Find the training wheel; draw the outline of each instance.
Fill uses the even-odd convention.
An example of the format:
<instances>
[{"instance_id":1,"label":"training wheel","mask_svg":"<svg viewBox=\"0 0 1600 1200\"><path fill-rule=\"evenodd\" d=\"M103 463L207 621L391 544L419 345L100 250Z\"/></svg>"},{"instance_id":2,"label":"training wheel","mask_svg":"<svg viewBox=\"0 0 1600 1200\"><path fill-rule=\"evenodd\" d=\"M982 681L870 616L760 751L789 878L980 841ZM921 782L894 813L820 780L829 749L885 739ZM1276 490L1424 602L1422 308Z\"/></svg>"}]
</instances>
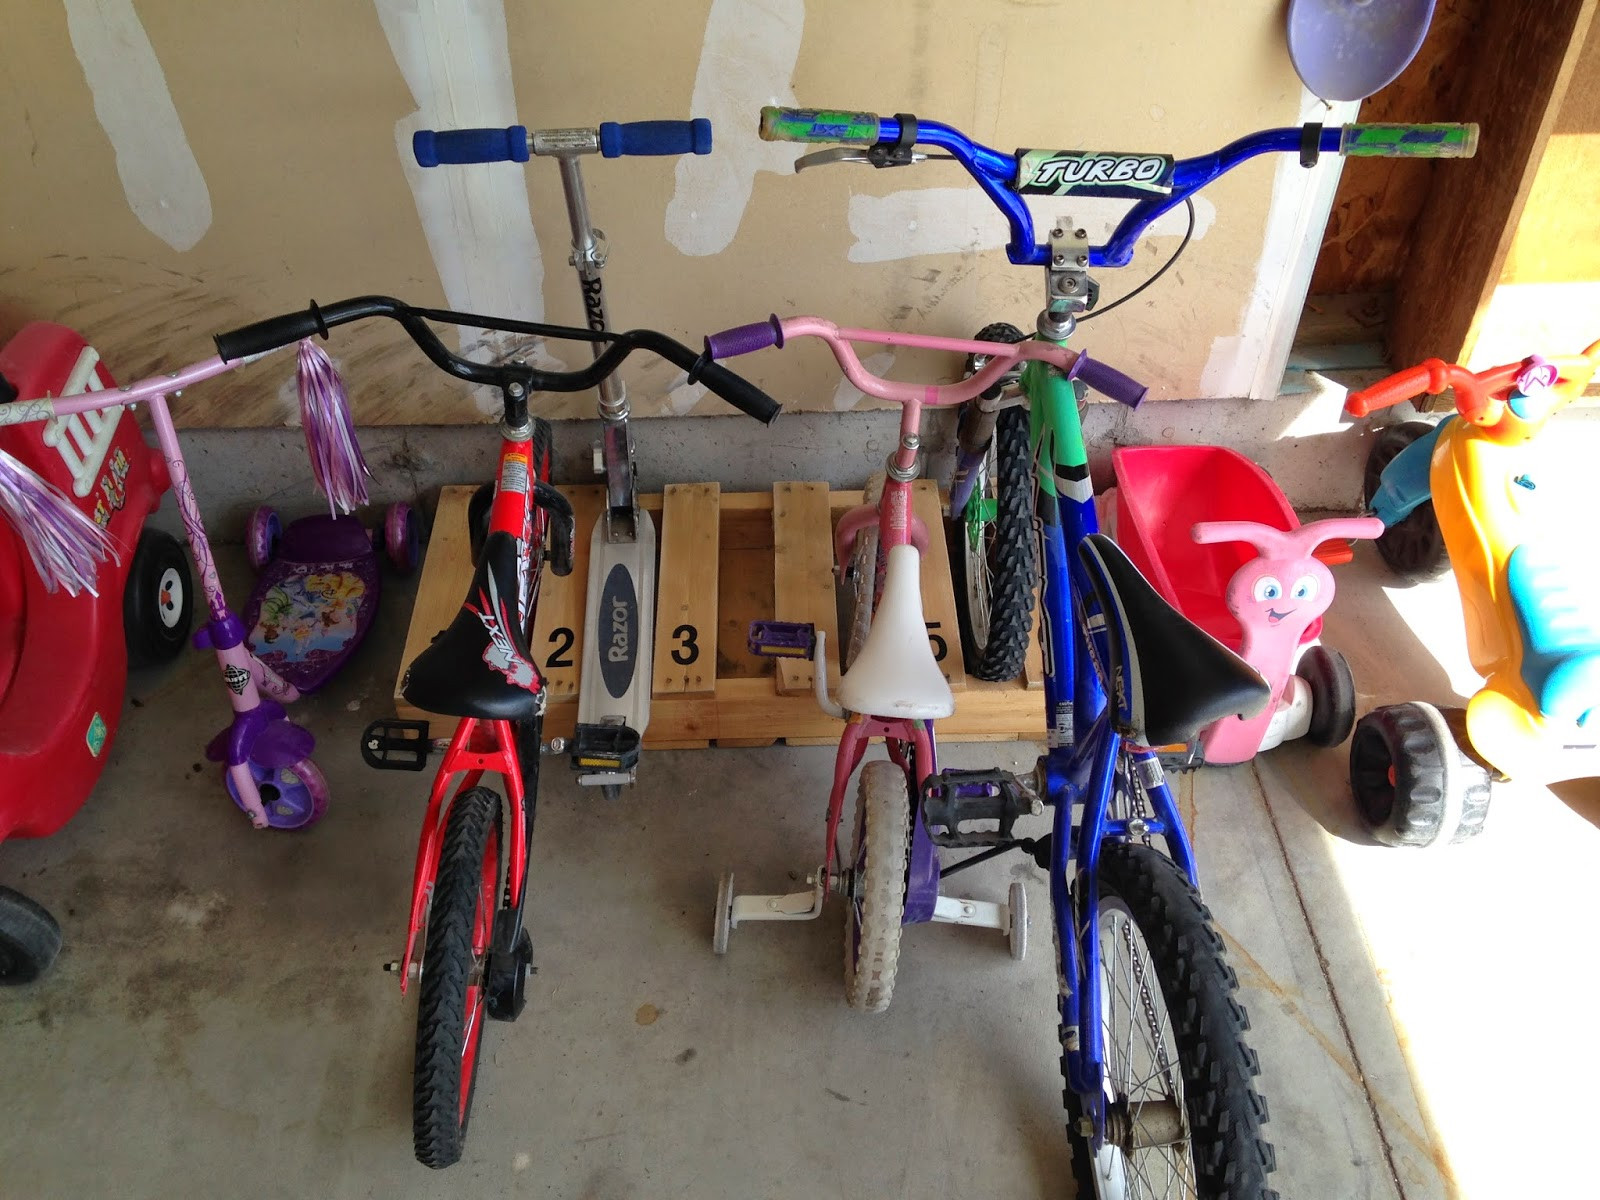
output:
<instances>
[{"instance_id":1,"label":"training wheel","mask_svg":"<svg viewBox=\"0 0 1600 1200\"><path fill-rule=\"evenodd\" d=\"M726 872L721 875L719 881L713 932L713 950L718 955L726 955L729 936L732 926L732 907L734 895L733 888L734 877L732 872Z\"/></svg>"},{"instance_id":2,"label":"training wheel","mask_svg":"<svg viewBox=\"0 0 1600 1200\"><path fill-rule=\"evenodd\" d=\"M1008 896L1008 923L1006 933L1011 956L1015 961L1022 961L1025 957L1027 949L1028 919L1025 887L1021 881L1013 881L1010 886Z\"/></svg>"}]
</instances>

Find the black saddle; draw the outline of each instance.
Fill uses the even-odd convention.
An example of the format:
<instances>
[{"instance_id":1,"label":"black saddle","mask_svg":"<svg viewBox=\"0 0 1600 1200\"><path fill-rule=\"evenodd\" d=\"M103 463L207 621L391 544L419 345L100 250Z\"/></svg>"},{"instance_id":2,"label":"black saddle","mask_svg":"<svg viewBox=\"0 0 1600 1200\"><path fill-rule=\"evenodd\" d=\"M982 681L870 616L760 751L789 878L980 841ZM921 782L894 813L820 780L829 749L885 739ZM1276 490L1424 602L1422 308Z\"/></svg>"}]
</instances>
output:
<instances>
[{"instance_id":1,"label":"black saddle","mask_svg":"<svg viewBox=\"0 0 1600 1200\"><path fill-rule=\"evenodd\" d=\"M1271 689L1261 675L1235 654L1172 608L1142 576L1126 555L1108 536L1093 533L1079 542L1078 553L1106 619L1109 662L1105 664L1110 707L1120 734L1143 746L1166 746L1187 743L1212 722L1233 714L1245 719L1258 714L1271 698Z\"/></svg>"},{"instance_id":2,"label":"black saddle","mask_svg":"<svg viewBox=\"0 0 1600 1200\"><path fill-rule=\"evenodd\" d=\"M484 543L466 600L450 626L411 663L402 684L402 694L411 704L430 713L495 720L525 721L534 717L542 702L543 679L533 662L518 613L518 542L510 533L490 533Z\"/></svg>"}]
</instances>

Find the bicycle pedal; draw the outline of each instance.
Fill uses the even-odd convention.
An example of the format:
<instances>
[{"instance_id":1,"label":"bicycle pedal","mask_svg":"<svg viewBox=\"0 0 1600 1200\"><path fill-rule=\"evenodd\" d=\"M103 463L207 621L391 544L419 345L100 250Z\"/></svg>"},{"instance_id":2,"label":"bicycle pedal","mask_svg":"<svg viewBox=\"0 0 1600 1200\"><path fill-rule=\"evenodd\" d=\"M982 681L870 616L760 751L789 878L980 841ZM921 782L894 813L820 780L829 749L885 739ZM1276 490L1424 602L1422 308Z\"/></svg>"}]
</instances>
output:
<instances>
[{"instance_id":1,"label":"bicycle pedal","mask_svg":"<svg viewBox=\"0 0 1600 1200\"><path fill-rule=\"evenodd\" d=\"M1171 773L1182 773L1197 770L1205 764L1204 756L1199 740L1187 744L1156 748L1157 760L1164 771Z\"/></svg>"},{"instance_id":2,"label":"bicycle pedal","mask_svg":"<svg viewBox=\"0 0 1600 1200\"><path fill-rule=\"evenodd\" d=\"M379 719L368 725L361 736L361 756L368 766L376 769L416 771L423 770L432 748L428 720Z\"/></svg>"},{"instance_id":3,"label":"bicycle pedal","mask_svg":"<svg viewBox=\"0 0 1600 1200\"><path fill-rule=\"evenodd\" d=\"M948 769L929 779L923 786L920 799L923 822L934 844L954 848L988 847L1016 842L1013 828L1016 818L1041 812L1042 805L1030 786L1011 772L994 769L984 770ZM994 822L994 828L984 829L971 827L982 822Z\"/></svg>"},{"instance_id":4,"label":"bicycle pedal","mask_svg":"<svg viewBox=\"0 0 1600 1200\"><path fill-rule=\"evenodd\" d=\"M630 773L638 763L641 741L639 732L623 724L578 724L568 747L572 769L583 772Z\"/></svg>"},{"instance_id":5,"label":"bicycle pedal","mask_svg":"<svg viewBox=\"0 0 1600 1200\"><path fill-rule=\"evenodd\" d=\"M752 621L748 627L747 648L751 654L758 657L812 659L816 642L815 625L810 623L769 620Z\"/></svg>"}]
</instances>

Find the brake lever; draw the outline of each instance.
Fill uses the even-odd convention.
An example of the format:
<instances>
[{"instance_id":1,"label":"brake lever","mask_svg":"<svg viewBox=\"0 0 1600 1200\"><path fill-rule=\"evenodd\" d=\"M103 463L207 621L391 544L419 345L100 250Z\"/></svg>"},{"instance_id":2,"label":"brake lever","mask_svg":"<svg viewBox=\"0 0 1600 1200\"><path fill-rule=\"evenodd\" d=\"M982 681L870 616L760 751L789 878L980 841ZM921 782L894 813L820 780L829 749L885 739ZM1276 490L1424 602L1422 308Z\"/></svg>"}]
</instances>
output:
<instances>
[{"instance_id":1,"label":"brake lever","mask_svg":"<svg viewBox=\"0 0 1600 1200\"><path fill-rule=\"evenodd\" d=\"M847 146L836 146L806 154L794 161L794 172L798 173L807 168L827 165L840 162L853 162L873 166L890 166L909 165L903 162L884 162L874 161L869 150ZM952 155L935 155L912 152L909 162L920 162L932 159L954 159Z\"/></svg>"}]
</instances>

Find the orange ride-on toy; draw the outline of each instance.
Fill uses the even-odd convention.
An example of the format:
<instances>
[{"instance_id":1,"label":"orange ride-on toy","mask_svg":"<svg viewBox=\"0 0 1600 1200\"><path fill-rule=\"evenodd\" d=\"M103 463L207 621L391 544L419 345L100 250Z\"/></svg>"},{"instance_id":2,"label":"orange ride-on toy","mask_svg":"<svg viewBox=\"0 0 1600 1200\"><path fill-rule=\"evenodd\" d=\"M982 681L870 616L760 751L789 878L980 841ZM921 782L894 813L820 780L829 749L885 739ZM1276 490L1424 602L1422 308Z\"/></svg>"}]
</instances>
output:
<instances>
[{"instance_id":1,"label":"orange ride-on toy","mask_svg":"<svg viewBox=\"0 0 1600 1200\"><path fill-rule=\"evenodd\" d=\"M1453 388L1458 412L1434 427L1418 421L1389 427L1378 434L1369 456L1365 490L1368 505L1387 527L1377 546L1387 562L1409 574L1434 573L1448 560L1462 596L1470 661L1485 681L1462 712L1415 701L1377 709L1360 719L1351 744L1351 783L1360 818L1374 836L1390 845L1433 846L1466 840L1484 827L1493 776L1545 783L1600 774L1600 571L1592 546L1576 534L1581 519L1552 496L1538 442L1552 415L1582 392L1600 365L1600 341L1578 356L1549 360L1537 356L1476 373L1435 359L1398 373L1347 398L1346 411L1357 417L1421 394Z\"/></svg>"}]
</instances>

